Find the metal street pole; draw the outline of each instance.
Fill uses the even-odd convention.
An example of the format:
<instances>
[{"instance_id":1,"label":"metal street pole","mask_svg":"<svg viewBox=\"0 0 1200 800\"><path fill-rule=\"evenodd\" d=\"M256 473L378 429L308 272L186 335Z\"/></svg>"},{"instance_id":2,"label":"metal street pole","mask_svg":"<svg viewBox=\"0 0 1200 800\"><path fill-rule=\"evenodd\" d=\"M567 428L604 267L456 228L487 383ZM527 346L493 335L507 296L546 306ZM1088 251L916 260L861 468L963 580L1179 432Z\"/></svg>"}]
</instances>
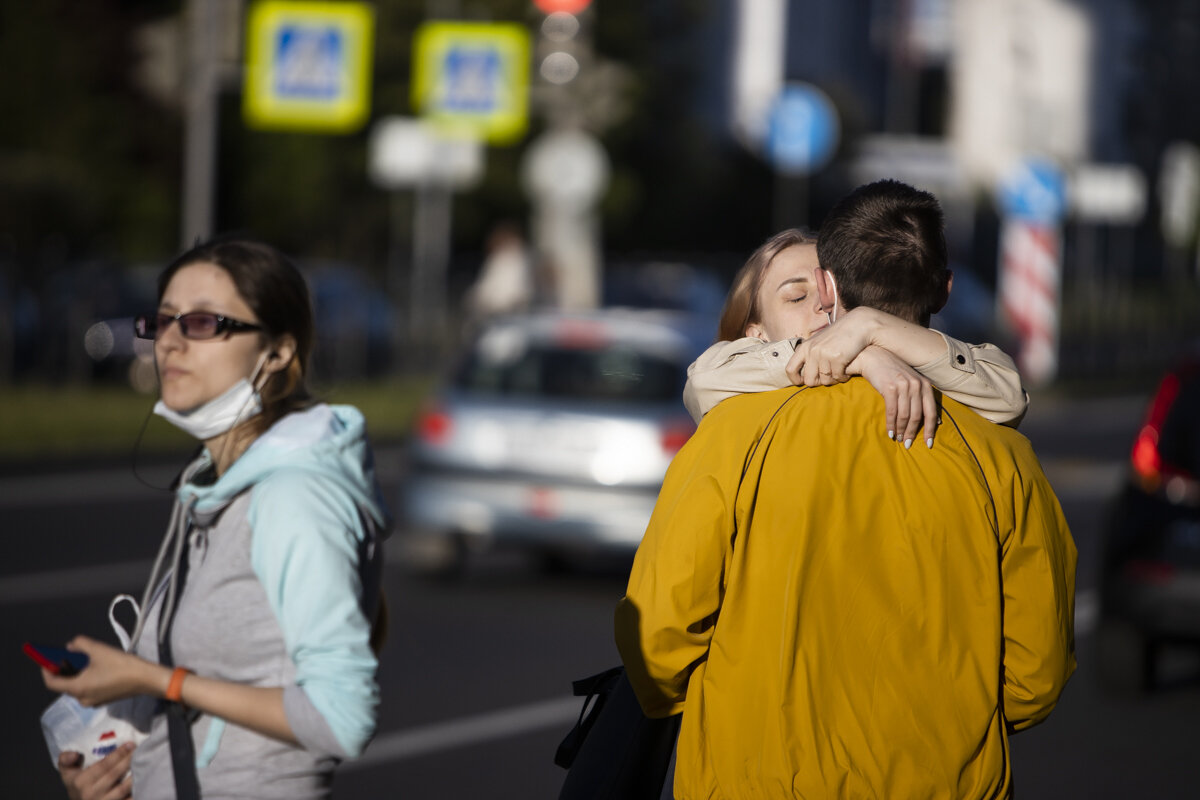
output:
<instances>
[{"instance_id":1,"label":"metal street pole","mask_svg":"<svg viewBox=\"0 0 1200 800\"><path fill-rule=\"evenodd\" d=\"M450 187L433 180L425 180L416 188L413 215L413 259L409 322L413 340L424 353L423 367L435 363L434 356L439 354L447 333L445 312L451 236L452 196Z\"/></svg>"},{"instance_id":2,"label":"metal street pole","mask_svg":"<svg viewBox=\"0 0 1200 800\"><path fill-rule=\"evenodd\" d=\"M213 233L213 200L215 192L215 173L217 142L218 47L220 42L221 4L210 0L189 0L185 11L188 43L188 58L186 76L186 97L181 242L182 248L189 248L197 239L208 238Z\"/></svg>"}]
</instances>

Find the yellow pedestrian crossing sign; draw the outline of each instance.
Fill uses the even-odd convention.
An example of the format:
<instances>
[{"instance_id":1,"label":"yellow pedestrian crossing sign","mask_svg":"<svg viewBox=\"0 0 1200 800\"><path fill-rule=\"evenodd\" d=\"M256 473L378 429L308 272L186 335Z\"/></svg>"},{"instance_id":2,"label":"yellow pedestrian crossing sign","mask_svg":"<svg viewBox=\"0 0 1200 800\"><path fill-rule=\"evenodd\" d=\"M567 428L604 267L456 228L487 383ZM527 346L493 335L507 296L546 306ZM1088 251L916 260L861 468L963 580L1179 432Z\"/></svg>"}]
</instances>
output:
<instances>
[{"instance_id":1,"label":"yellow pedestrian crossing sign","mask_svg":"<svg viewBox=\"0 0 1200 800\"><path fill-rule=\"evenodd\" d=\"M261 0L251 7L247 27L247 52L242 112L248 125L255 128L302 130L331 133L349 133L361 127L369 115L374 24L374 8L363 2L295 2L288 0Z\"/></svg>"},{"instance_id":2,"label":"yellow pedestrian crossing sign","mask_svg":"<svg viewBox=\"0 0 1200 800\"><path fill-rule=\"evenodd\" d=\"M521 139L527 127L530 60L530 34L524 26L514 23L467 23L438 21L422 24L415 37L412 97L416 111L452 135L457 132L498 144L508 144Z\"/></svg>"}]
</instances>

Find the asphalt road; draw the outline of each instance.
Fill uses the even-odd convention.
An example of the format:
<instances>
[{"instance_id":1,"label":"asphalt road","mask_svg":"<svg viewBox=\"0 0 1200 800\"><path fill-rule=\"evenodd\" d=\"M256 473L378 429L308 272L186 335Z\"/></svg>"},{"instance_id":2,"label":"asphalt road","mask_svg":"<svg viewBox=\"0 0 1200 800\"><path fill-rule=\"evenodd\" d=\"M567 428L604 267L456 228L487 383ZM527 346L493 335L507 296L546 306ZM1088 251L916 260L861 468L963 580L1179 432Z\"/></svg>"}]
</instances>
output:
<instances>
[{"instance_id":1,"label":"asphalt road","mask_svg":"<svg viewBox=\"0 0 1200 800\"><path fill-rule=\"evenodd\" d=\"M612 608L623 591L625 563L593 566L581 573L546 575L517 553L484 555L462 581L447 584L419 577L410 567L412 550L399 535L389 546L385 586L392 611L391 633L382 660L383 709L379 734L362 760L342 767L335 781L336 798L431 798L554 798L565 774L552 763L554 749L579 712L579 702L570 696L570 682L618 663L611 632ZM1012 752L1019 798L1179 798L1195 796L1194 741L1200 721L1200 658L1186 650L1171 654L1168 686L1146 699L1110 698L1097 687L1091 649L1096 607L1097 534L1106 501L1121 481L1124 457L1141 415L1144 397L1077 401L1038 399L1021 429L1031 438L1059 495L1081 552L1077 605L1078 670L1055 713L1042 726L1012 738ZM0 653L0 677L8 688L0 752L0 797L63 798L36 725L39 712L52 698L18 648L27 639L58 643L78 632L108 638L107 603L116 592L138 593L168 514L165 493L139 484L124 463L7 468L0 477ZM400 451L385 449L378 454L381 475L391 492L402 478ZM162 486L170 478L168 465L145 466L143 478Z\"/></svg>"}]
</instances>

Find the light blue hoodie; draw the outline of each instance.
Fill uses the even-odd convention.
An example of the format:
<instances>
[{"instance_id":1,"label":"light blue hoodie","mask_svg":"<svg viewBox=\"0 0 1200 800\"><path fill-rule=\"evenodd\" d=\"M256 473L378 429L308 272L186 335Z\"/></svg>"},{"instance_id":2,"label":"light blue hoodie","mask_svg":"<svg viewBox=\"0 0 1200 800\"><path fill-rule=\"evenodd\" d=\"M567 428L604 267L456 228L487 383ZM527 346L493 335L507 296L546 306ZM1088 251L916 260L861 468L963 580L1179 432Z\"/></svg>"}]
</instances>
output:
<instances>
[{"instance_id":1,"label":"light blue hoodie","mask_svg":"<svg viewBox=\"0 0 1200 800\"><path fill-rule=\"evenodd\" d=\"M374 733L379 699L376 658L368 642L377 605L383 540L390 522L375 476L362 415L352 407L319 405L284 417L252 444L219 479L212 483L211 456L206 452L184 471L168 541L186 535L189 569L170 636L175 663L203 675L250 685L284 687L284 708L300 749L203 714L193 726L202 793L206 798L247 794L259 797L326 797L335 761L359 755ZM171 797L174 791L164 716L157 716L148 739L134 753L134 785L138 798ZM165 576L171 557L151 578L151 585L163 584L146 613L136 652L155 661L162 600L172 594Z\"/></svg>"}]
</instances>

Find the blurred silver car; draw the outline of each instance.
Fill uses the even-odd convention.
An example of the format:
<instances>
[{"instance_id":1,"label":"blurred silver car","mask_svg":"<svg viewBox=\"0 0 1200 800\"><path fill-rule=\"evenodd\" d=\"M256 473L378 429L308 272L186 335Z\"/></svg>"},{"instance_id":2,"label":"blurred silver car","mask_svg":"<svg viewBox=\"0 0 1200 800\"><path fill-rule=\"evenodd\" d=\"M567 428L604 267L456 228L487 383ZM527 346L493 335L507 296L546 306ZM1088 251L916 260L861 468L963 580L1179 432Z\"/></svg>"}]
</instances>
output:
<instances>
[{"instance_id":1,"label":"blurred silver car","mask_svg":"<svg viewBox=\"0 0 1200 800\"><path fill-rule=\"evenodd\" d=\"M417 417L408 472L400 503L408 533L436 537L452 545L448 572L460 571L472 551L500 543L515 543L541 554L545 564L559 566L566 554L586 552L633 553L644 532L669 462L695 429L680 399L688 366L710 341L713 325L686 313L660 310L606 309L577 313L548 312L505 318L490 325L475 338L445 386L430 399Z\"/></svg>"}]
</instances>

